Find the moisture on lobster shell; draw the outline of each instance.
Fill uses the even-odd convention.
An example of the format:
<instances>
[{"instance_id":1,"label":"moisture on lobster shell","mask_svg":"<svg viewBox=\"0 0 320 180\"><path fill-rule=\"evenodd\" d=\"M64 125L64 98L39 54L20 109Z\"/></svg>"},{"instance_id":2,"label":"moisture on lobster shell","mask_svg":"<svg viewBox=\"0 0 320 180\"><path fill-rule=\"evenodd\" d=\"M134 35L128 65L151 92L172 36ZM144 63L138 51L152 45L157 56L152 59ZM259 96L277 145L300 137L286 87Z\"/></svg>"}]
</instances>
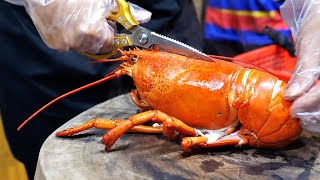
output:
<instances>
[{"instance_id":1,"label":"moisture on lobster shell","mask_svg":"<svg viewBox=\"0 0 320 180\"><path fill-rule=\"evenodd\" d=\"M59 132L55 135L62 137L71 135L92 127L110 129L105 135L101 141L106 144L106 150L109 150L116 140L123 134L130 130L145 133L162 133L170 139L174 139L179 134L184 136L181 143L182 149L188 151L194 146L209 147L232 145L238 146L247 145L257 148L278 148L283 147L297 139L302 130L299 120L290 116L290 102L284 100L283 93L287 84L271 74L254 69L248 69L236 64L216 59L215 63L155 50L137 50L121 51L121 57L117 59L124 61L118 69L109 75L107 79L114 78L123 75L128 75L132 77L137 89L131 92L131 96L136 105L140 107L143 112L135 115L126 120L116 120L94 119L82 125ZM153 121L163 125L159 127L150 127L141 125L149 121Z\"/></svg>"}]
</instances>

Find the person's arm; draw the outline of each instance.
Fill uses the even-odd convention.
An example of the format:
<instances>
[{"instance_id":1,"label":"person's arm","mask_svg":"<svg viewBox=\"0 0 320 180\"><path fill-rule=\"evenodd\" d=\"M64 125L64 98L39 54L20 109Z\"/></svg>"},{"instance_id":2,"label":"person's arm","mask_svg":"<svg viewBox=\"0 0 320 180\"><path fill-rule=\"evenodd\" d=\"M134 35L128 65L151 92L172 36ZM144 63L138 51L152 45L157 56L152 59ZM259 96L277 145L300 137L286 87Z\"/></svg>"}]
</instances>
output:
<instances>
[{"instance_id":1,"label":"person's arm","mask_svg":"<svg viewBox=\"0 0 320 180\"><path fill-rule=\"evenodd\" d=\"M96 53L105 53L111 50L114 34L114 23L106 20L106 19L113 11L117 11L117 4L115 0L36 0L27 0L24 5L26 10L30 16L45 43L51 48L63 51L75 50L83 52ZM140 23L148 21L151 17L151 13L137 6L131 4L130 7L134 16Z\"/></svg>"},{"instance_id":2,"label":"person's arm","mask_svg":"<svg viewBox=\"0 0 320 180\"><path fill-rule=\"evenodd\" d=\"M316 131L320 132L320 84L315 85L316 80L319 78L320 70L320 0L286 0L281 7L281 14L292 32L295 43L298 61L292 77L288 83L285 97L287 100L294 101L291 110L293 116L301 119L301 124L305 130L312 131Z\"/></svg>"}]
</instances>

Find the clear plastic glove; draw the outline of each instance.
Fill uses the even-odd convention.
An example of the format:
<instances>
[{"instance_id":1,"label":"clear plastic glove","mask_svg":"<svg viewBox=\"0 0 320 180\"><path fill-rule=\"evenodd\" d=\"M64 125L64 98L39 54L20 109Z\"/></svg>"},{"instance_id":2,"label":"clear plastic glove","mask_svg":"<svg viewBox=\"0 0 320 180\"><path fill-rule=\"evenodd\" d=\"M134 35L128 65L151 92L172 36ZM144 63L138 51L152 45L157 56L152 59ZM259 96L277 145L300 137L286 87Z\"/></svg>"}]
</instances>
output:
<instances>
[{"instance_id":1,"label":"clear plastic glove","mask_svg":"<svg viewBox=\"0 0 320 180\"><path fill-rule=\"evenodd\" d=\"M72 49L83 52L87 52L95 54L98 53L106 53L110 51L113 44L114 30L114 22L108 21L105 19L113 12L117 12L118 8L117 4L115 0L28 0L24 2L26 10L32 19L37 29L45 43L51 48L63 51L68 51ZM151 13L134 4L129 3L131 11L136 20L141 23L149 21L151 17Z\"/></svg>"},{"instance_id":2,"label":"clear plastic glove","mask_svg":"<svg viewBox=\"0 0 320 180\"><path fill-rule=\"evenodd\" d=\"M288 83L285 97L287 100L294 101L291 110L292 115L300 119L301 120L301 124L305 130L320 132L320 85L314 84L319 77L320 71L320 0L286 0L280 9L282 16L291 30L295 41L297 57L298 59L294 74Z\"/></svg>"}]
</instances>

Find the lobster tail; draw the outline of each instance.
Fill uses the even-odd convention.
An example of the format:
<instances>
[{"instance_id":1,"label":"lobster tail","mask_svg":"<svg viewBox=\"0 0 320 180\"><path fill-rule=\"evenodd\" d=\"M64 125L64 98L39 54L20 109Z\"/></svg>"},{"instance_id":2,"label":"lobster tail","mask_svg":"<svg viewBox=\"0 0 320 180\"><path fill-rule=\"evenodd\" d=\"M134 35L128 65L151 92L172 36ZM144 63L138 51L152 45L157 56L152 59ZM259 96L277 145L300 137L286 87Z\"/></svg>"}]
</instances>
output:
<instances>
[{"instance_id":1,"label":"lobster tail","mask_svg":"<svg viewBox=\"0 0 320 180\"><path fill-rule=\"evenodd\" d=\"M286 101L283 97L286 85L286 83L269 74L254 70L251 70L252 76L248 77L247 81L246 92L247 100L239 107L238 116L243 125L242 130L244 133L248 135L249 145L253 147L276 148L284 147L296 139L300 134L302 130L298 119L291 117L290 110L291 102Z\"/></svg>"}]
</instances>

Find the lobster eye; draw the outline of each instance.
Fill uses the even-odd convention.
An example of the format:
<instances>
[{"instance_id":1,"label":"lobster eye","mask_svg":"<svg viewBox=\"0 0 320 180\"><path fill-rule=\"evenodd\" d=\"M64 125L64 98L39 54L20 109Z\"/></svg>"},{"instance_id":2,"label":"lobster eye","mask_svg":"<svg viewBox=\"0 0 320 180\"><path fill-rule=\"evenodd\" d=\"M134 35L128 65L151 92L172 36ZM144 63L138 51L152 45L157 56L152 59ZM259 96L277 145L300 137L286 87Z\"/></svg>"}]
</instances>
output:
<instances>
[{"instance_id":1,"label":"lobster eye","mask_svg":"<svg viewBox=\"0 0 320 180\"><path fill-rule=\"evenodd\" d=\"M131 53L130 58L133 63L136 63L138 60L139 58L140 57L134 54L132 54Z\"/></svg>"}]
</instances>

